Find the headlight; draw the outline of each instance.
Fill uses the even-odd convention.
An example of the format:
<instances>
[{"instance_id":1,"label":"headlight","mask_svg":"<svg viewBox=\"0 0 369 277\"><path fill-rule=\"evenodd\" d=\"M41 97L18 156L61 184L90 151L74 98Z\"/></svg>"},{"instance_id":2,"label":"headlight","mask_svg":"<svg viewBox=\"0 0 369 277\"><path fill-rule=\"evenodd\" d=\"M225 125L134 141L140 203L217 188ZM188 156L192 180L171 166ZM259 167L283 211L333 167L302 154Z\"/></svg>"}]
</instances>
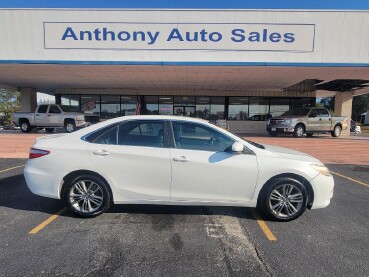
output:
<instances>
[{"instance_id":1,"label":"headlight","mask_svg":"<svg viewBox=\"0 0 369 277\"><path fill-rule=\"evenodd\" d=\"M311 164L311 167L318 171L320 173L326 176L331 176L330 172L328 168L322 164Z\"/></svg>"},{"instance_id":2,"label":"headlight","mask_svg":"<svg viewBox=\"0 0 369 277\"><path fill-rule=\"evenodd\" d=\"M292 121L291 119L287 119L284 121L284 125L288 126L289 125L293 122Z\"/></svg>"},{"instance_id":3,"label":"headlight","mask_svg":"<svg viewBox=\"0 0 369 277\"><path fill-rule=\"evenodd\" d=\"M77 115L76 118L76 120L83 121L84 119L84 115Z\"/></svg>"}]
</instances>

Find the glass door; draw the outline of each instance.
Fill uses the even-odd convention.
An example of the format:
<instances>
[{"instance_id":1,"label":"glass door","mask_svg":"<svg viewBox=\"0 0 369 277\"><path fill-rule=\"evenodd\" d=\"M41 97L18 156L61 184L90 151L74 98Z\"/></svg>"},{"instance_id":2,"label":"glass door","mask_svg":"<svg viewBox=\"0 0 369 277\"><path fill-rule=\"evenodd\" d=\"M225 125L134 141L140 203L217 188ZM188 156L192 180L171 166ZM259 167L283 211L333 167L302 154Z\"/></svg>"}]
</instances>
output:
<instances>
[{"instance_id":1,"label":"glass door","mask_svg":"<svg viewBox=\"0 0 369 277\"><path fill-rule=\"evenodd\" d=\"M195 116L195 107L193 106L174 106L174 115L180 116L184 116L193 117Z\"/></svg>"}]
</instances>

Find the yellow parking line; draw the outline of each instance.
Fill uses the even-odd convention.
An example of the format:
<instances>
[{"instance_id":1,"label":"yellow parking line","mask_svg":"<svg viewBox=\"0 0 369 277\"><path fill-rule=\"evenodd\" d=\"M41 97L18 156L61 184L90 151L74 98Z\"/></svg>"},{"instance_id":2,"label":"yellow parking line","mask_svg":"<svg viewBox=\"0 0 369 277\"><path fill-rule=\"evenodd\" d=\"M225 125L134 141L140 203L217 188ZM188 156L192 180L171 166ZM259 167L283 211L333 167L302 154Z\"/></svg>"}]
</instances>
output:
<instances>
[{"instance_id":1,"label":"yellow parking line","mask_svg":"<svg viewBox=\"0 0 369 277\"><path fill-rule=\"evenodd\" d=\"M346 179L357 183L365 186L369 187L369 184L367 184L358 180L352 178L338 173L331 171L329 171L333 174Z\"/></svg>"},{"instance_id":2,"label":"yellow parking line","mask_svg":"<svg viewBox=\"0 0 369 277\"><path fill-rule=\"evenodd\" d=\"M261 219L260 218L254 211L253 214L259 225L262 230L267 238L271 241L276 241L277 239L273 233L267 225L266 222Z\"/></svg>"},{"instance_id":3,"label":"yellow parking line","mask_svg":"<svg viewBox=\"0 0 369 277\"><path fill-rule=\"evenodd\" d=\"M44 228L49 224L55 220L56 219L67 210L67 207L65 207L53 215L51 216L40 224L34 228L28 233L30 234L35 234L37 233Z\"/></svg>"},{"instance_id":4,"label":"yellow parking line","mask_svg":"<svg viewBox=\"0 0 369 277\"><path fill-rule=\"evenodd\" d=\"M15 169L26 166L24 165L19 165L21 166L17 166L6 169L0 171L0 173L2 173Z\"/></svg>"}]
</instances>

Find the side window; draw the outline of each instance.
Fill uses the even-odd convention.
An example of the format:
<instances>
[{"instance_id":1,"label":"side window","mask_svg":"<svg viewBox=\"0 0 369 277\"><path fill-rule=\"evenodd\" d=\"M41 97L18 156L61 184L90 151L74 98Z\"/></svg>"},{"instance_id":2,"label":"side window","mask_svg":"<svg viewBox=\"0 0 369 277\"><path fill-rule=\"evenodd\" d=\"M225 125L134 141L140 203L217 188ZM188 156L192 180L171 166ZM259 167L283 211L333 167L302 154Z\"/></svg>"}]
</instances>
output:
<instances>
[{"instance_id":1,"label":"side window","mask_svg":"<svg viewBox=\"0 0 369 277\"><path fill-rule=\"evenodd\" d=\"M329 117L329 115L328 111L324 109L320 109L319 112L319 116L322 117Z\"/></svg>"},{"instance_id":2,"label":"side window","mask_svg":"<svg viewBox=\"0 0 369 277\"><path fill-rule=\"evenodd\" d=\"M220 152L225 151L231 147L234 142L234 140L225 135L220 132L209 127L205 126L201 124L189 122L173 122L173 129L176 147L181 149L200 150L205 151Z\"/></svg>"},{"instance_id":3,"label":"side window","mask_svg":"<svg viewBox=\"0 0 369 277\"><path fill-rule=\"evenodd\" d=\"M58 106L51 105L49 109L49 113L60 114L61 112L59 108L58 107Z\"/></svg>"},{"instance_id":4,"label":"side window","mask_svg":"<svg viewBox=\"0 0 369 277\"><path fill-rule=\"evenodd\" d=\"M84 137L84 140L91 143L102 144L111 144L116 145L117 143L117 137L118 123L115 124L111 125L110 125L96 131Z\"/></svg>"},{"instance_id":5,"label":"side window","mask_svg":"<svg viewBox=\"0 0 369 277\"><path fill-rule=\"evenodd\" d=\"M309 117L317 117L318 115L318 110L316 109L312 109L309 114Z\"/></svg>"},{"instance_id":6,"label":"side window","mask_svg":"<svg viewBox=\"0 0 369 277\"><path fill-rule=\"evenodd\" d=\"M37 113L46 113L48 108L48 105L43 105L39 106Z\"/></svg>"},{"instance_id":7,"label":"side window","mask_svg":"<svg viewBox=\"0 0 369 277\"><path fill-rule=\"evenodd\" d=\"M164 121L149 121L137 120L135 121L129 121L120 125L118 133L118 144L121 145L137 146L154 147L164 147Z\"/></svg>"}]
</instances>

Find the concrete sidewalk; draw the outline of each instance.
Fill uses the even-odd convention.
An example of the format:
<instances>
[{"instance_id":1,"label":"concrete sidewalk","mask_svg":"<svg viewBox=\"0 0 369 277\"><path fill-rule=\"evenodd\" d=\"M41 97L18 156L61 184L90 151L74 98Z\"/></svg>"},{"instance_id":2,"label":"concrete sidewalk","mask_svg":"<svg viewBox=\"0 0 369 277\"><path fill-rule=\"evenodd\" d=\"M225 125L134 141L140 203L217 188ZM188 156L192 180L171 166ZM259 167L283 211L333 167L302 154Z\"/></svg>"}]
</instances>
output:
<instances>
[{"instance_id":1,"label":"concrete sidewalk","mask_svg":"<svg viewBox=\"0 0 369 277\"><path fill-rule=\"evenodd\" d=\"M295 138L291 136L282 136L273 138L268 136L261 136L244 134L243 137L250 140L263 144L268 144L290 148L307 153L319 159L323 162L329 164L346 164L369 165L369 137L361 136L356 136L333 138L329 135L320 135L309 138ZM29 149L35 141L37 137L48 135L46 132L42 131L36 133L24 134L19 131L0 132L0 158L27 158L28 156Z\"/></svg>"}]
</instances>

